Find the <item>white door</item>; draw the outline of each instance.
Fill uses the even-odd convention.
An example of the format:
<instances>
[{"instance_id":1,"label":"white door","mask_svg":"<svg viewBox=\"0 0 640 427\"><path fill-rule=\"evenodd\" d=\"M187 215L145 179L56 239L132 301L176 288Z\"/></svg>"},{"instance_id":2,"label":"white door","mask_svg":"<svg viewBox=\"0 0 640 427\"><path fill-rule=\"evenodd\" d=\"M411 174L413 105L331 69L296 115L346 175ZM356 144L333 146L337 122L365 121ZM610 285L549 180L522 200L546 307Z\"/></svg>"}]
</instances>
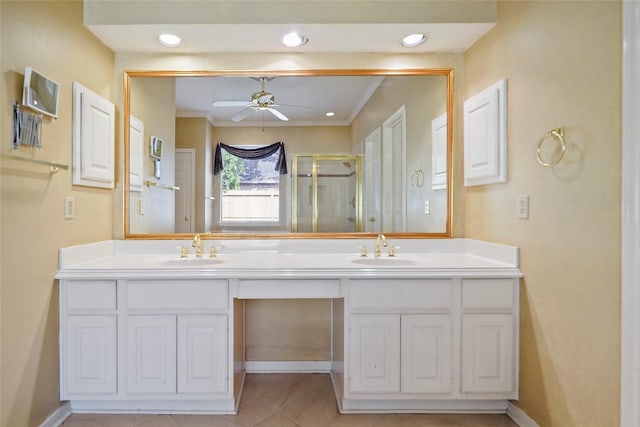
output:
<instances>
[{"instance_id":1,"label":"white door","mask_svg":"<svg viewBox=\"0 0 640 427\"><path fill-rule=\"evenodd\" d=\"M462 393L487 393L510 394L514 392L514 346L513 335L514 322L512 314L471 314L463 316L462 327Z\"/></svg>"},{"instance_id":2,"label":"white door","mask_svg":"<svg viewBox=\"0 0 640 427\"><path fill-rule=\"evenodd\" d=\"M194 216L195 212L195 149L175 149L175 185L180 189L176 190L175 199L175 233L191 233L195 231L195 220Z\"/></svg>"},{"instance_id":3,"label":"white door","mask_svg":"<svg viewBox=\"0 0 640 427\"><path fill-rule=\"evenodd\" d=\"M432 190L439 190L446 189L447 183L447 165L448 161L447 148L447 144L448 140L447 135L448 130L447 121L447 114L445 113L432 121Z\"/></svg>"},{"instance_id":4,"label":"white door","mask_svg":"<svg viewBox=\"0 0 640 427\"><path fill-rule=\"evenodd\" d=\"M401 343L402 391L410 393L432 393L439 394L451 392L451 360L452 356L451 315L406 315L401 317Z\"/></svg>"},{"instance_id":5,"label":"white door","mask_svg":"<svg viewBox=\"0 0 640 427\"><path fill-rule=\"evenodd\" d=\"M400 391L400 315L395 315L350 315L349 360L348 370L349 382L349 391L357 393L394 393Z\"/></svg>"},{"instance_id":6,"label":"white door","mask_svg":"<svg viewBox=\"0 0 640 427\"><path fill-rule=\"evenodd\" d=\"M176 393L176 316L129 316L127 320L127 392L132 393Z\"/></svg>"},{"instance_id":7,"label":"white door","mask_svg":"<svg viewBox=\"0 0 640 427\"><path fill-rule=\"evenodd\" d=\"M116 393L117 378L116 373L116 316L67 316L66 321L64 372L65 389L66 393Z\"/></svg>"},{"instance_id":8,"label":"white door","mask_svg":"<svg viewBox=\"0 0 640 427\"><path fill-rule=\"evenodd\" d=\"M381 136L380 129L378 128L364 139L365 160L365 169L364 173L365 177L365 202L364 231L369 232L381 232L381 168L380 149Z\"/></svg>"},{"instance_id":9,"label":"white door","mask_svg":"<svg viewBox=\"0 0 640 427\"><path fill-rule=\"evenodd\" d=\"M382 230L388 232L406 232L406 120L405 107L403 106L383 122L382 149L382 218L383 222Z\"/></svg>"},{"instance_id":10,"label":"white door","mask_svg":"<svg viewBox=\"0 0 640 427\"><path fill-rule=\"evenodd\" d=\"M142 191L143 187L144 143L144 123L132 115L130 117L130 191Z\"/></svg>"},{"instance_id":11,"label":"white door","mask_svg":"<svg viewBox=\"0 0 640 427\"><path fill-rule=\"evenodd\" d=\"M178 323L177 361L178 393L205 393L226 392L228 383L227 352L227 315L212 315L210 316L178 316Z\"/></svg>"}]
</instances>

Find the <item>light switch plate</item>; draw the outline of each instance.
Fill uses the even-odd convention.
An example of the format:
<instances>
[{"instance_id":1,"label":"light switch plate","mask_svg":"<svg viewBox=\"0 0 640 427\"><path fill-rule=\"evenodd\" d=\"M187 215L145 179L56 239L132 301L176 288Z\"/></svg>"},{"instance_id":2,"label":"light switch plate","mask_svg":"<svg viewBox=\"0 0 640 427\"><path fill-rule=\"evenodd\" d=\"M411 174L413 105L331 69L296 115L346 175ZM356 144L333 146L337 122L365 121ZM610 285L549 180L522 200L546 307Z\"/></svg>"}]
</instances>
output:
<instances>
[{"instance_id":1,"label":"light switch plate","mask_svg":"<svg viewBox=\"0 0 640 427\"><path fill-rule=\"evenodd\" d=\"M527 195L518 195L517 198L517 218L520 219L528 219L529 217L529 196Z\"/></svg>"},{"instance_id":2,"label":"light switch plate","mask_svg":"<svg viewBox=\"0 0 640 427\"><path fill-rule=\"evenodd\" d=\"M65 196L64 199L64 219L71 219L75 218L75 200L73 196Z\"/></svg>"}]
</instances>

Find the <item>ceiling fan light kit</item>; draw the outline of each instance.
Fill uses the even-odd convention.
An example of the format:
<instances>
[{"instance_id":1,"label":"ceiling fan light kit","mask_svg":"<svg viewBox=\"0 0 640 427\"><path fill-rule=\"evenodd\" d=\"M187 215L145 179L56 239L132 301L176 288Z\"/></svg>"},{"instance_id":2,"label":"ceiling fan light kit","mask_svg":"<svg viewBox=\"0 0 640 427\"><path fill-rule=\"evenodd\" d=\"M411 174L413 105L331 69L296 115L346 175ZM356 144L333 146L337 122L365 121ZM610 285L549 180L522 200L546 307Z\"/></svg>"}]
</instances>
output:
<instances>
[{"instance_id":1,"label":"ceiling fan light kit","mask_svg":"<svg viewBox=\"0 0 640 427\"><path fill-rule=\"evenodd\" d=\"M275 103L275 94L265 91L265 82L268 81L273 80L273 77L259 77L257 80L261 82L261 90L253 93L250 101L227 101L223 100L219 101L214 101L212 104L213 107L247 107L230 118L231 120L237 122L242 120L250 116L252 112L263 111L268 111L281 121L288 121L289 119L285 114L274 108L280 106Z\"/></svg>"}]
</instances>

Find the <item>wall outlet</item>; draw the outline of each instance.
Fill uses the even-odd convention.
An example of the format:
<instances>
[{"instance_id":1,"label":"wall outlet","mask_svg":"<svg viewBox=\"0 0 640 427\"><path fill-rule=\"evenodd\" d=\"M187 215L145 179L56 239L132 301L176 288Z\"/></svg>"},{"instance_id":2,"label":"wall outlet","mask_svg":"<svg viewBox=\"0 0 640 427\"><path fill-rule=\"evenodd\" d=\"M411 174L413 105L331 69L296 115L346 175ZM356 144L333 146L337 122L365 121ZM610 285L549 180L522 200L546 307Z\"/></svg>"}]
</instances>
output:
<instances>
[{"instance_id":1,"label":"wall outlet","mask_svg":"<svg viewBox=\"0 0 640 427\"><path fill-rule=\"evenodd\" d=\"M425 201L424 208L424 213L425 215L429 215L430 213L430 201Z\"/></svg>"},{"instance_id":2,"label":"wall outlet","mask_svg":"<svg viewBox=\"0 0 640 427\"><path fill-rule=\"evenodd\" d=\"M517 218L520 219L528 219L529 217L529 196L527 195L518 195L517 198Z\"/></svg>"},{"instance_id":3,"label":"wall outlet","mask_svg":"<svg viewBox=\"0 0 640 427\"><path fill-rule=\"evenodd\" d=\"M73 196L66 196L64 199L64 219L74 219L75 217L75 200Z\"/></svg>"},{"instance_id":4,"label":"wall outlet","mask_svg":"<svg viewBox=\"0 0 640 427\"><path fill-rule=\"evenodd\" d=\"M142 199L138 200L138 214L142 216L145 214L144 207L144 201L145 200Z\"/></svg>"}]
</instances>

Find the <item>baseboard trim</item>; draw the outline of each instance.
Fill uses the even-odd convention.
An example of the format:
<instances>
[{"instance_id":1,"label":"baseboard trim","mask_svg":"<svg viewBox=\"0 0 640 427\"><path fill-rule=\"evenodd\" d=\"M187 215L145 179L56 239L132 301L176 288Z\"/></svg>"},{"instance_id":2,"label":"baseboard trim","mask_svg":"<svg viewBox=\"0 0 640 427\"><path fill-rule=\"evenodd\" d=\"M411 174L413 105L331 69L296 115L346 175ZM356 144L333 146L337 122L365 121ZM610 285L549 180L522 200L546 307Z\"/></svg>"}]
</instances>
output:
<instances>
[{"instance_id":1,"label":"baseboard trim","mask_svg":"<svg viewBox=\"0 0 640 427\"><path fill-rule=\"evenodd\" d=\"M332 361L245 361L245 369L247 373L330 373L332 366Z\"/></svg>"},{"instance_id":2,"label":"baseboard trim","mask_svg":"<svg viewBox=\"0 0 640 427\"><path fill-rule=\"evenodd\" d=\"M510 401L507 406L507 415L517 424L521 427L539 427L539 425L522 410Z\"/></svg>"},{"instance_id":3,"label":"baseboard trim","mask_svg":"<svg viewBox=\"0 0 640 427\"><path fill-rule=\"evenodd\" d=\"M59 427L68 417L72 415L71 406L69 402L65 402L64 404L59 407L51 414L47 418L39 427Z\"/></svg>"}]
</instances>

